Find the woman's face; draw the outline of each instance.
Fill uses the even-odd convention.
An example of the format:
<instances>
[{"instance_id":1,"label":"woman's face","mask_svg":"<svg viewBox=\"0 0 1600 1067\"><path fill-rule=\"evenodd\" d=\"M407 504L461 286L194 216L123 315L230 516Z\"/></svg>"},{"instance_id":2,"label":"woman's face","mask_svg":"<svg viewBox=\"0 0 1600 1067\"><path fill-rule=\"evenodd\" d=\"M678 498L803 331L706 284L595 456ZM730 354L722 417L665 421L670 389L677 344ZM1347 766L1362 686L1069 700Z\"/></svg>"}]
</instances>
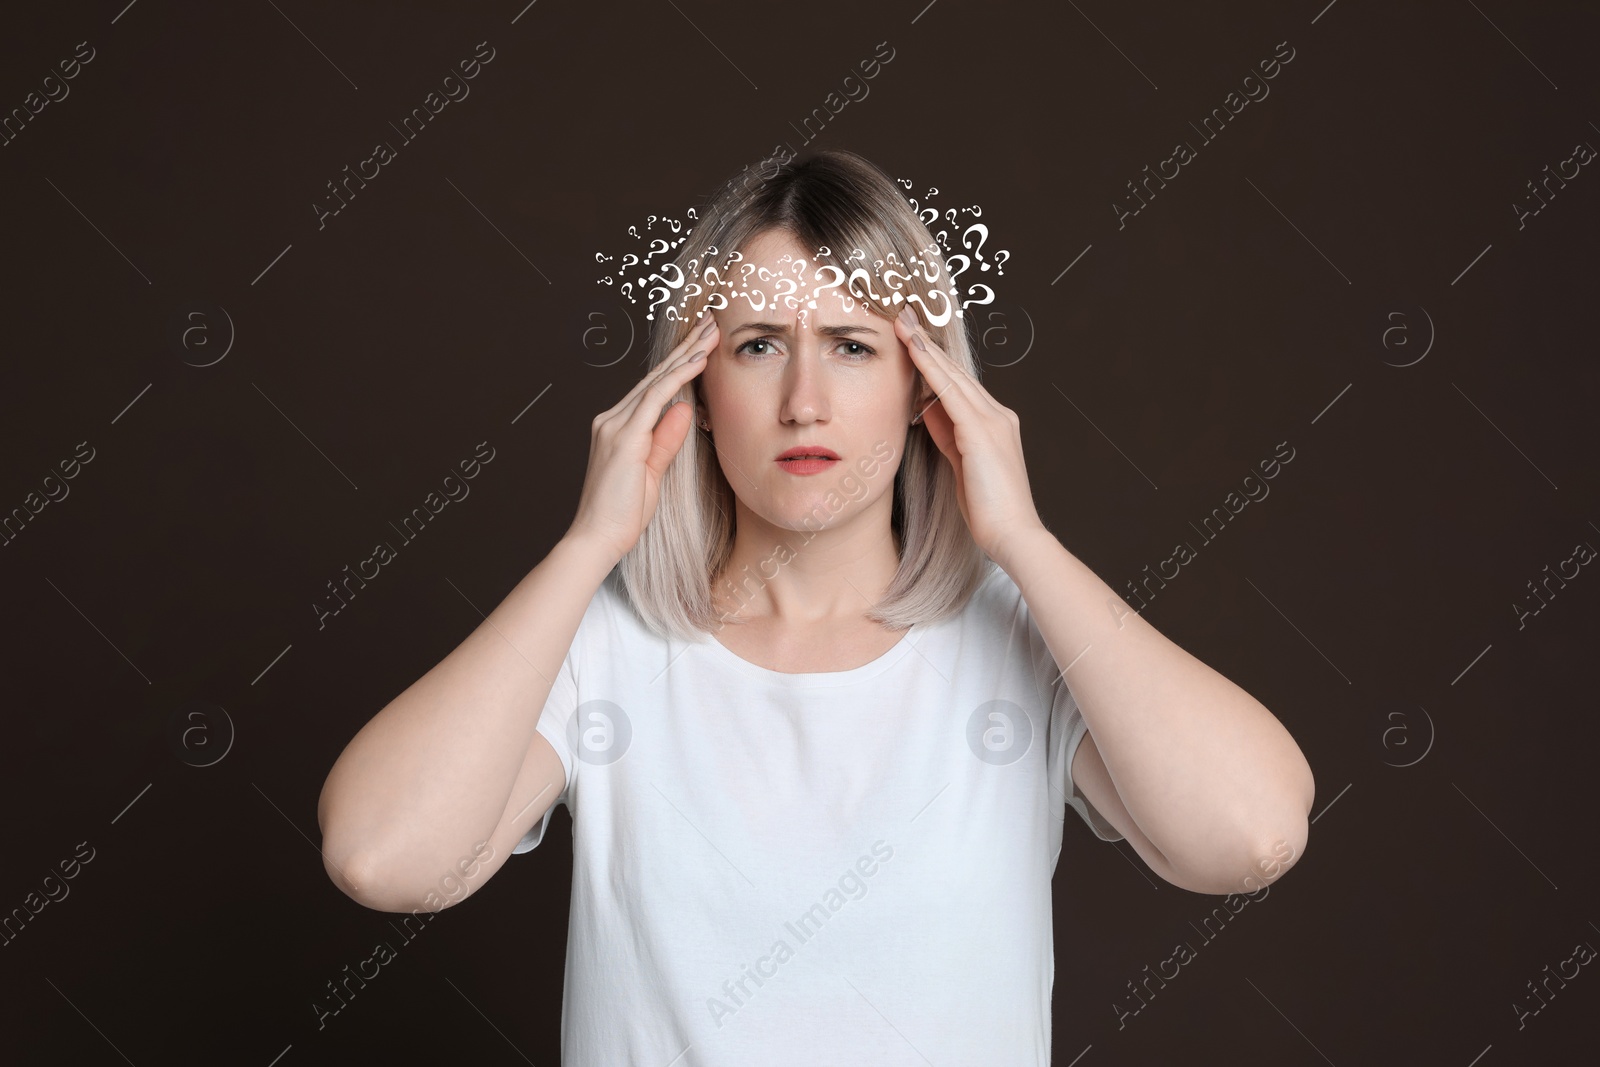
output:
<instances>
[{"instance_id":1,"label":"woman's face","mask_svg":"<svg viewBox=\"0 0 1600 1067\"><path fill-rule=\"evenodd\" d=\"M846 522L891 492L912 416L924 407L917 370L889 320L868 311L858 299L848 312L836 291L813 294L817 250L804 248L789 232L768 229L746 245L728 280L738 283L745 277L744 263L756 266L740 289L759 288L767 293L764 310L752 311L752 301L729 294L729 306L713 312L719 327L717 346L696 383L699 396L697 417L708 421L719 464L740 502L774 527L813 531ZM815 474L778 459L796 446L831 450L840 458ZM771 299L779 277L795 278L794 258L807 261L795 310ZM758 280L761 267L770 272L768 281Z\"/></svg>"}]
</instances>

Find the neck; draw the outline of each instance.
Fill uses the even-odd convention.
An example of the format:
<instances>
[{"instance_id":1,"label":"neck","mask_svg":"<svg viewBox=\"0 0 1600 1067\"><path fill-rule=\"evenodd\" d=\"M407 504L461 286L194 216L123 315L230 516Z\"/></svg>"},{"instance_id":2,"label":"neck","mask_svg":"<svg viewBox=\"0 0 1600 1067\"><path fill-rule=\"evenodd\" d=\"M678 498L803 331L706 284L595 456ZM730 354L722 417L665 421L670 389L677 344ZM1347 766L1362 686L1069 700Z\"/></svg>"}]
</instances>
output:
<instances>
[{"instance_id":1,"label":"neck","mask_svg":"<svg viewBox=\"0 0 1600 1067\"><path fill-rule=\"evenodd\" d=\"M883 506L851 517L849 522L818 530L785 528L771 525L738 504L735 541L728 560L712 583L712 600L719 612L743 619L762 619L788 625L859 621L886 591L900 564L886 499Z\"/></svg>"}]
</instances>

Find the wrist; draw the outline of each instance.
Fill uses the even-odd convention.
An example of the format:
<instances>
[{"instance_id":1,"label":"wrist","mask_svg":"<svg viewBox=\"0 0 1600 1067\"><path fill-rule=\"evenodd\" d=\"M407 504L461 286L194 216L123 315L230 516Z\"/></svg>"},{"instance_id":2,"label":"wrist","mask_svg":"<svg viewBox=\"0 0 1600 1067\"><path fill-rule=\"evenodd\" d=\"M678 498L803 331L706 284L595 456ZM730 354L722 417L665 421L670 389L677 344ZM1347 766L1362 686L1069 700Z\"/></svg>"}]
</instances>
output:
<instances>
[{"instance_id":1,"label":"wrist","mask_svg":"<svg viewBox=\"0 0 1600 1067\"><path fill-rule=\"evenodd\" d=\"M601 580L610 573L620 561L614 549L585 534L569 529L558 541L549 555L562 557L564 565L579 567Z\"/></svg>"},{"instance_id":2,"label":"wrist","mask_svg":"<svg viewBox=\"0 0 1600 1067\"><path fill-rule=\"evenodd\" d=\"M1038 546L1048 543L1059 545L1059 542L1042 522L1036 525L1030 525L1013 533L989 555L1007 574L1013 574L1020 561L1036 550Z\"/></svg>"}]
</instances>

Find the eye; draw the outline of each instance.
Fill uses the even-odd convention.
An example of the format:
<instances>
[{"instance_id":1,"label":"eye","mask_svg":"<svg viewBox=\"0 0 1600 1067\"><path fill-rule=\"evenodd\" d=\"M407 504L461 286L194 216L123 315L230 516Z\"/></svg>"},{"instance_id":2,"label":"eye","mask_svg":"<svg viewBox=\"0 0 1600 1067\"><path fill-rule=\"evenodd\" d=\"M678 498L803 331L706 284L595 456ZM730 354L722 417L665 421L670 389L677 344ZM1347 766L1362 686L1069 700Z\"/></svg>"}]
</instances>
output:
<instances>
[{"instance_id":1,"label":"eye","mask_svg":"<svg viewBox=\"0 0 1600 1067\"><path fill-rule=\"evenodd\" d=\"M838 347L845 347L855 350L842 353L848 357L850 362L864 363L876 355L876 350L862 343L847 339L838 342ZM754 351L752 346L766 346L770 348L774 340L769 337L758 337L739 345L735 350L736 354L744 354L759 357L769 353Z\"/></svg>"},{"instance_id":2,"label":"eye","mask_svg":"<svg viewBox=\"0 0 1600 1067\"><path fill-rule=\"evenodd\" d=\"M752 346L759 345L771 345L771 339L767 337L758 337L740 345L735 349L735 353L745 353L755 355L759 353L747 352Z\"/></svg>"}]
</instances>

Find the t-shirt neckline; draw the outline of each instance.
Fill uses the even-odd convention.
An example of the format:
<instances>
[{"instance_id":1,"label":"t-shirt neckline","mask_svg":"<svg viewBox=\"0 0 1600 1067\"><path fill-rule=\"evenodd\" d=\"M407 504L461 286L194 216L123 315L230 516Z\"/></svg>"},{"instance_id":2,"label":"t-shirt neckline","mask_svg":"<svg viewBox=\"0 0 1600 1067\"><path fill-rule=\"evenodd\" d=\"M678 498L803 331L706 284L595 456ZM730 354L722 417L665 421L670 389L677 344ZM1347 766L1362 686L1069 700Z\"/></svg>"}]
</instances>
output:
<instances>
[{"instance_id":1,"label":"t-shirt neckline","mask_svg":"<svg viewBox=\"0 0 1600 1067\"><path fill-rule=\"evenodd\" d=\"M921 633L924 627L919 623L913 623L892 648L870 662L844 671L793 673L775 671L743 659L724 645L712 634L708 634L706 639L711 655L726 666L752 678L785 688L807 688L843 686L873 678L887 670L913 651L913 638Z\"/></svg>"}]
</instances>

